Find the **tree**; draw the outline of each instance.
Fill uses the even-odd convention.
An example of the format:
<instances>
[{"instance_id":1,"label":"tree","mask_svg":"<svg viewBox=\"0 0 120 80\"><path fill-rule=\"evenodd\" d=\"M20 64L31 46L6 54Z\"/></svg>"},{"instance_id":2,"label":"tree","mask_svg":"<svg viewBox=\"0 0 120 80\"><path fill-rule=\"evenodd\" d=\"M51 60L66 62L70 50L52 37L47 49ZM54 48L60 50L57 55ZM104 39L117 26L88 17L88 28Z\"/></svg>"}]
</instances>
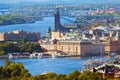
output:
<instances>
[{"instance_id":1,"label":"tree","mask_svg":"<svg viewBox=\"0 0 120 80\"><path fill-rule=\"evenodd\" d=\"M120 20L117 20L116 23L120 23Z\"/></svg>"},{"instance_id":2,"label":"tree","mask_svg":"<svg viewBox=\"0 0 120 80\"><path fill-rule=\"evenodd\" d=\"M27 47L26 51L30 53L34 53L33 52L35 49L33 44L32 43L28 43L27 46Z\"/></svg>"},{"instance_id":3,"label":"tree","mask_svg":"<svg viewBox=\"0 0 120 80\"><path fill-rule=\"evenodd\" d=\"M15 44L14 44L11 42L6 42L4 45L6 49L6 53L10 53L8 52L12 53L15 52L19 52L19 47Z\"/></svg>"},{"instance_id":4,"label":"tree","mask_svg":"<svg viewBox=\"0 0 120 80\"><path fill-rule=\"evenodd\" d=\"M0 78L2 78L3 68L4 67L0 66Z\"/></svg>"},{"instance_id":5,"label":"tree","mask_svg":"<svg viewBox=\"0 0 120 80\"><path fill-rule=\"evenodd\" d=\"M6 59L4 65L5 63L5 67L8 67L11 63L11 61L7 59L7 61Z\"/></svg>"},{"instance_id":6,"label":"tree","mask_svg":"<svg viewBox=\"0 0 120 80\"><path fill-rule=\"evenodd\" d=\"M70 73L67 77L68 80L77 80L79 75L80 75L80 72L76 70L74 72Z\"/></svg>"},{"instance_id":7,"label":"tree","mask_svg":"<svg viewBox=\"0 0 120 80\"><path fill-rule=\"evenodd\" d=\"M68 75L62 74L58 74L60 75L55 76L54 80L69 80L65 77Z\"/></svg>"},{"instance_id":8,"label":"tree","mask_svg":"<svg viewBox=\"0 0 120 80\"><path fill-rule=\"evenodd\" d=\"M12 62L11 62L8 60L5 61L5 66L4 67L0 67L0 80L3 78L6 79L10 78L12 80L12 79L19 80L21 79L16 79L14 78L24 77L22 78L27 77L31 77L31 74L27 71L29 70L26 70L22 64L23 63L18 63L16 64Z\"/></svg>"},{"instance_id":9,"label":"tree","mask_svg":"<svg viewBox=\"0 0 120 80\"><path fill-rule=\"evenodd\" d=\"M0 51L0 56L5 55L5 51L1 50L3 51Z\"/></svg>"}]
</instances>

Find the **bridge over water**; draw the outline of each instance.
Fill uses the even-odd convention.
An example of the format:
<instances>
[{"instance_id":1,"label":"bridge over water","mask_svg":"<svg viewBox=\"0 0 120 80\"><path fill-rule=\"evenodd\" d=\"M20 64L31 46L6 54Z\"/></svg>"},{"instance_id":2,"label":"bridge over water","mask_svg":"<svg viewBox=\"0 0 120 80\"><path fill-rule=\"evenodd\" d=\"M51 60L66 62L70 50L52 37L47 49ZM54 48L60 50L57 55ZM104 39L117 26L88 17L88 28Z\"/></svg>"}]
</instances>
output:
<instances>
[{"instance_id":1,"label":"bridge over water","mask_svg":"<svg viewBox=\"0 0 120 80\"><path fill-rule=\"evenodd\" d=\"M4 14L16 12L25 13L27 11L21 10L0 10L0 13L3 15Z\"/></svg>"}]
</instances>

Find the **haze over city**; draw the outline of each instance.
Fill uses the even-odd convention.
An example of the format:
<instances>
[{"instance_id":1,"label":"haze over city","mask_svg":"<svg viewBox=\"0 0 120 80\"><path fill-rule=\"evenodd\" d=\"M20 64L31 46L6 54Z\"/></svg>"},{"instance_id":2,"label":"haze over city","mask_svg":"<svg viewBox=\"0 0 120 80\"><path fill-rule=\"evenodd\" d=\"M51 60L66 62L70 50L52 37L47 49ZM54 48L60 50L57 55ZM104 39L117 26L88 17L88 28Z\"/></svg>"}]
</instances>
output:
<instances>
[{"instance_id":1,"label":"haze over city","mask_svg":"<svg viewBox=\"0 0 120 80\"><path fill-rule=\"evenodd\" d=\"M90 3L94 3L92 4L99 3L99 4L102 3L116 3L120 2L120 0L71 0L73 1L69 0L58 0L60 1L56 0L25 0L27 1L23 0L14 0L8 1L10 0L3 0L5 1L1 0L0 1L0 3L16 3L29 2L39 2L43 4L45 3L46 4L54 4L58 3L59 4L72 4L77 3L75 4L79 3L83 4Z\"/></svg>"}]
</instances>

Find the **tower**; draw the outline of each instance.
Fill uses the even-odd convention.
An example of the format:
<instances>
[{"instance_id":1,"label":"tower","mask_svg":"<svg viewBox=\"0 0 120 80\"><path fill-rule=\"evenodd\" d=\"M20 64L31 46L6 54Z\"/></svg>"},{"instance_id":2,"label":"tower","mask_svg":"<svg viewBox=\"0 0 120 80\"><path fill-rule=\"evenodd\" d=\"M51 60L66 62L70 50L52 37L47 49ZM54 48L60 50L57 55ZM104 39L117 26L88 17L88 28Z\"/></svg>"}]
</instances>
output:
<instances>
[{"instance_id":1,"label":"tower","mask_svg":"<svg viewBox=\"0 0 120 80\"><path fill-rule=\"evenodd\" d=\"M54 22L55 27L54 25L55 32L56 31L60 30L61 25L60 22L60 17L59 8L60 7L56 6L55 15L54 19L55 17Z\"/></svg>"}]
</instances>

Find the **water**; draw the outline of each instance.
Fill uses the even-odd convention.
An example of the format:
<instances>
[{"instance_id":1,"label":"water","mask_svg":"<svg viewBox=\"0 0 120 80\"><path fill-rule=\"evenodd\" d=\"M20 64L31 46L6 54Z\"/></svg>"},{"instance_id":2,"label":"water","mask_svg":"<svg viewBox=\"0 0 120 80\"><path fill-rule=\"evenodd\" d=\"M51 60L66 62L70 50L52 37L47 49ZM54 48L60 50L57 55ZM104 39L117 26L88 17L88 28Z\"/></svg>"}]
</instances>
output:
<instances>
[{"instance_id":1,"label":"water","mask_svg":"<svg viewBox=\"0 0 120 80\"><path fill-rule=\"evenodd\" d=\"M43 21L38 21L35 23L33 23L29 24L31 23L27 24L18 24L12 25L0 26L0 32L10 32L14 30L23 30L33 32L41 32L41 35L44 35L45 34L47 29L48 29L49 25L52 29L54 26L54 18L52 17L46 17L46 19L45 17Z\"/></svg>"},{"instance_id":2,"label":"water","mask_svg":"<svg viewBox=\"0 0 120 80\"><path fill-rule=\"evenodd\" d=\"M76 70L80 71L83 67L83 65L82 65L85 61L89 59L90 58L57 58L53 59L49 58L43 58L39 59L12 59L11 61L18 63L16 62L22 62L24 66L28 71L29 69L29 71L32 75L36 75L40 74L44 72L54 72L58 74L68 74L74 71L75 70ZM6 61L4 59L0 59L0 65L4 66L2 65L4 65L4 61ZM101 58L97 57L94 59L98 60ZM102 58L105 60L111 59L109 58Z\"/></svg>"},{"instance_id":3,"label":"water","mask_svg":"<svg viewBox=\"0 0 120 80\"><path fill-rule=\"evenodd\" d=\"M10 32L14 30L23 30L33 32L40 32L42 36L46 34L48 27L51 27L53 30L54 26L54 17L46 17L41 21L37 21L34 23L29 24L31 23L28 24L18 24L12 25L0 26L0 32ZM68 24L71 23L63 19L61 19L61 23L64 24ZM74 18L73 17L69 17L70 21L71 19L74 20ZM67 16L66 18L68 18Z\"/></svg>"},{"instance_id":4,"label":"water","mask_svg":"<svg viewBox=\"0 0 120 80\"><path fill-rule=\"evenodd\" d=\"M40 59L13 59L10 61L17 62L22 62L26 69L30 71L29 72L33 75L42 74L40 73L47 72L56 72L58 74L68 74L74 71L75 70L76 70L80 71L83 67L82 63L89 59L90 58L58 58L54 59L48 58L44 58ZM37 32L41 32L42 36L43 34L44 36L49 26L53 29L54 25L54 17L45 17L43 21L37 21L36 23L28 24L18 24L12 25L0 26L0 32L9 32L15 30L21 30L21 29L26 31ZM61 23L64 24L68 24L71 23L63 19L61 19ZM5 59L4 61L4 59L0 59L0 65L3 66L4 64ZM71 17L71 18L68 19L74 20L75 19ZM97 58L95 59L99 59L101 58ZM104 59L106 59L105 57Z\"/></svg>"}]
</instances>

